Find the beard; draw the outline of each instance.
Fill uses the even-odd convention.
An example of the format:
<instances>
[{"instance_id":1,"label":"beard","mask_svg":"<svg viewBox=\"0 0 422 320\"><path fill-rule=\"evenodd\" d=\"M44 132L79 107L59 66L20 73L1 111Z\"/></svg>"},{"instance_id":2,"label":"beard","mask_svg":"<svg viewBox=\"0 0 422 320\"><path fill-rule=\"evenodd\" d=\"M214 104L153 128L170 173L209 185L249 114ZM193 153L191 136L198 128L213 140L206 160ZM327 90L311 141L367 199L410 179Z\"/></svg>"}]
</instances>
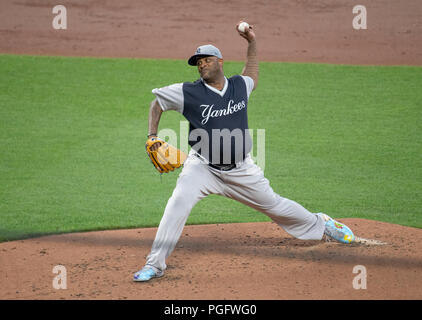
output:
<instances>
[{"instance_id":1,"label":"beard","mask_svg":"<svg viewBox=\"0 0 422 320\"><path fill-rule=\"evenodd\" d=\"M203 80L207 82L210 81L212 82L213 80L217 79L219 74L219 70L217 69L208 69L206 70L200 73L200 74Z\"/></svg>"}]
</instances>

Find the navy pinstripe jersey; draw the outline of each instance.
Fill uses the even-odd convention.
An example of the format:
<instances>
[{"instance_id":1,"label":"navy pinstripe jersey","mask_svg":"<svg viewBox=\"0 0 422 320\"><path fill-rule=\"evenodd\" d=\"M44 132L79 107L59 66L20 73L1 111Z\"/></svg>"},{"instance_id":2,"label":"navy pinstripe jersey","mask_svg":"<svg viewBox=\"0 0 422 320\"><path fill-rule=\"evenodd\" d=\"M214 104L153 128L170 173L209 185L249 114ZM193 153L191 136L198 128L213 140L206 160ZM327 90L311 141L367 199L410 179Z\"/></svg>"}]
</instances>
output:
<instances>
[{"instance_id":1,"label":"navy pinstripe jersey","mask_svg":"<svg viewBox=\"0 0 422 320\"><path fill-rule=\"evenodd\" d=\"M213 164L226 164L240 162L250 152L252 144L248 129L247 109L249 96L253 88L253 80L249 77L237 75L225 80L224 88L220 91L208 85L201 79L192 83L188 82L176 84L158 89L153 90L163 111L174 110L181 112L189 122L189 143L192 148Z\"/></svg>"}]
</instances>

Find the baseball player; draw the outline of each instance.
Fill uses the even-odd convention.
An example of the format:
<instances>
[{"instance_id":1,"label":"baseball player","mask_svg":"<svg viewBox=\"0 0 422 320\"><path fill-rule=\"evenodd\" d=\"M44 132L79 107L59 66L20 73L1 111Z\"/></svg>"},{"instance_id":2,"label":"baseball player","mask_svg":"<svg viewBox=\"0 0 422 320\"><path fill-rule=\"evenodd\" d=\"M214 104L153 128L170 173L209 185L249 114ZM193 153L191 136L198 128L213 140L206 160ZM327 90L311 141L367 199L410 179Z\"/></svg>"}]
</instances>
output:
<instances>
[{"instance_id":1,"label":"baseball player","mask_svg":"<svg viewBox=\"0 0 422 320\"><path fill-rule=\"evenodd\" d=\"M191 149L179 176L174 190L167 204L144 268L134 274L133 281L147 281L153 278L163 276L166 269L166 260L175 248L191 210L197 202L210 194L217 194L236 200L265 214L295 238L307 240L321 240L324 235L344 243L354 242L353 232L346 226L321 213L313 214L296 202L282 197L274 192L259 166L255 164L250 155L251 141L248 131L248 121L247 112L249 95L257 88L259 67L258 65L256 36L252 26L246 28L244 32L239 31L236 26L237 33L248 42L246 64L241 74L226 79L223 70L223 57L219 49L212 45L205 45L198 47L194 55L189 58L188 64L197 67L201 79L194 82L177 83L169 86L152 90L156 98L152 101L149 112L148 141L158 141L153 146L158 148L160 144L157 134L158 125L163 112L174 110L183 114L189 122L189 142Z\"/></svg>"}]
</instances>

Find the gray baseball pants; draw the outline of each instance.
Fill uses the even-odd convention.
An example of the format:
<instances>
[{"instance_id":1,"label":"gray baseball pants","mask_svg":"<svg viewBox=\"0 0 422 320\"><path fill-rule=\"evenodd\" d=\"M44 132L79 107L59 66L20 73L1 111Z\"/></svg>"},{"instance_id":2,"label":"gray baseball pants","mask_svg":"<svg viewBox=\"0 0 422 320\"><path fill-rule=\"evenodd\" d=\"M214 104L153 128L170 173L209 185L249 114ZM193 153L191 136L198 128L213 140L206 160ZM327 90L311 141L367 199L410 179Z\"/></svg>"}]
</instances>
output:
<instances>
[{"instance_id":1,"label":"gray baseball pants","mask_svg":"<svg viewBox=\"0 0 422 320\"><path fill-rule=\"evenodd\" d=\"M210 194L221 195L236 200L265 214L292 236L299 239L308 240L318 240L322 239L325 227L325 223L321 217L309 211L299 204L291 200L282 197L274 192L262 171L253 161L250 155L235 168L229 171L221 171L211 168L205 161L198 158L192 149L178 178L176 186L167 204L162 218L150 253L147 258L147 265L153 268L160 274L166 269L166 259L173 251L180 237L188 217L192 209L197 202Z\"/></svg>"}]
</instances>

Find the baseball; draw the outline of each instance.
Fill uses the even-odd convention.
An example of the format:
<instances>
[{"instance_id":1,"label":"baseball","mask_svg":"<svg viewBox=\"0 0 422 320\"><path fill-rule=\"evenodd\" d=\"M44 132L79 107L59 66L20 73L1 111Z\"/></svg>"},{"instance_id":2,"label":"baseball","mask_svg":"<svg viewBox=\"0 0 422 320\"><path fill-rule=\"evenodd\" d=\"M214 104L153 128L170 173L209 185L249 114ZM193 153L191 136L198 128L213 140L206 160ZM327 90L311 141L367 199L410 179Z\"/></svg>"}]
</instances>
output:
<instances>
[{"instance_id":1,"label":"baseball","mask_svg":"<svg viewBox=\"0 0 422 320\"><path fill-rule=\"evenodd\" d=\"M249 24L246 22L241 22L238 27L238 30L243 33L245 32L248 27L249 29Z\"/></svg>"}]
</instances>

